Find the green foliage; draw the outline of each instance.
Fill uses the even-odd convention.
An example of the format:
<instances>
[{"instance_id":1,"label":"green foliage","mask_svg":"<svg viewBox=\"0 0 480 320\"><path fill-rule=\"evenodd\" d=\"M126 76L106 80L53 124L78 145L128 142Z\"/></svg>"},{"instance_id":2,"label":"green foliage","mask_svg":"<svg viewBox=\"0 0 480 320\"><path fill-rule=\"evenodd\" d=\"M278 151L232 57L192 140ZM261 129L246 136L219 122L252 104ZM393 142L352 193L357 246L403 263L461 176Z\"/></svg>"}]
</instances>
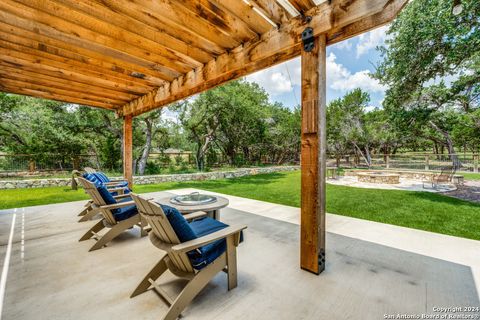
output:
<instances>
[{"instance_id":1,"label":"green foliage","mask_svg":"<svg viewBox=\"0 0 480 320\"><path fill-rule=\"evenodd\" d=\"M462 0L463 10L459 16L452 15L452 0L414 0L409 3L390 27L388 32L389 36L384 47L380 48L383 60L377 67L375 77L388 87L383 107L389 115L391 122L410 140L418 143L420 137L430 140L436 145L442 145L448 148L449 153L455 153L454 144L460 144L478 152L478 137L480 133L479 109L480 51L480 2L476 0Z\"/></svg>"},{"instance_id":2,"label":"green foliage","mask_svg":"<svg viewBox=\"0 0 480 320\"><path fill-rule=\"evenodd\" d=\"M213 150L221 152L230 165L239 166L252 163L260 162L262 158L269 157L270 161L296 159L299 149L299 139L300 119L298 110L292 111L279 104L269 104L267 93L256 84L243 81L234 81L201 94L192 102L185 102L174 107L179 111L181 122L189 138L193 142L198 170L205 170L205 162L210 163L216 162L211 152Z\"/></svg>"}]
</instances>

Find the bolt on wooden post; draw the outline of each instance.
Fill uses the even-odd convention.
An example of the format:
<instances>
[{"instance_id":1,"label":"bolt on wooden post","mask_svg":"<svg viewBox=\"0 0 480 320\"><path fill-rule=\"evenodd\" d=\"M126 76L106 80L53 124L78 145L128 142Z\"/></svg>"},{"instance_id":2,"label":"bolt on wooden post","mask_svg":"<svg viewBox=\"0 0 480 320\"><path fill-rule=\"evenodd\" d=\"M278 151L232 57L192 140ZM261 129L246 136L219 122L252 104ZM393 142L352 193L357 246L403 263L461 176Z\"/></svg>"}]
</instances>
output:
<instances>
[{"instance_id":1,"label":"bolt on wooden post","mask_svg":"<svg viewBox=\"0 0 480 320\"><path fill-rule=\"evenodd\" d=\"M301 143L301 244L300 260L302 269L318 274L325 269L325 219L326 185L325 181L326 173L326 39L325 35L318 35L314 41L314 48L308 52L303 50L301 55L302 71L302 120Z\"/></svg>"}]
</instances>

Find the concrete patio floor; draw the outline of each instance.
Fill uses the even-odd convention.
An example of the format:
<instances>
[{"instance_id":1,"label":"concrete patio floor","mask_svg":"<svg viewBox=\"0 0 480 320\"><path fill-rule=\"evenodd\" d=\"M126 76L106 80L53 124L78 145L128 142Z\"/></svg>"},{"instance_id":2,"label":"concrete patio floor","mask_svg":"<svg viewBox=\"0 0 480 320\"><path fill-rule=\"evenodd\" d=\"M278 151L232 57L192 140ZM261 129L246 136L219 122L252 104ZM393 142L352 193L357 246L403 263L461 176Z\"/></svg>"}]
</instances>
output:
<instances>
[{"instance_id":1,"label":"concrete patio floor","mask_svg":"<svg viewBox=\"0 0 480 320\"><path fill-rule=\"evenodd\" d=\"M385 319L385 315L409 314L435 314L432 308L480 306L478 293L480 289L480 242L334 215L327 215L327 269L319 277L299 269L299 209L285 206L231 196L227 196L231 205L222 211L221 220L230 224L248 224L245 241L238 249L239 286L228 293L225 273L218 274L182 314L187 319ZM83 205L84 201L0 211L0 258L4 266L12 222L15 218L13 239L1 319L160 319L167 309L165 304L152 290L130 300L129 295L140 280L160 257L160 251L151 244L148 237L140 238L138 230L128 231L102 250L87 252L93 241L78 242L78 238L95 222L77 223L77 214ZM171 294L179 291L183 283L172 276L162 280L166 288ZM171 190L173 194L188 193L195 189ZM147 195L156 198L164 197L169 193L160 192ZM462 312L467 315L478 316L479 312Z\"/></svg>"}]
</instances>

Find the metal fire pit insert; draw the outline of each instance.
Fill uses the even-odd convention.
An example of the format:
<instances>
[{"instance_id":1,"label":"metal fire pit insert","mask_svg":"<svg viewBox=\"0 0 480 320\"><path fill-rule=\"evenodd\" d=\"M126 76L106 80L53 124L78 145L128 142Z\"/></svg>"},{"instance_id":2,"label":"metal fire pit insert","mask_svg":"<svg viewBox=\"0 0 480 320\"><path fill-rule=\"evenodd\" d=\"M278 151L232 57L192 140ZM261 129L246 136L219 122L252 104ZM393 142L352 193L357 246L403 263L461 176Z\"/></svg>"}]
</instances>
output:
<instances>
[{"instance_id":1,"label":"metal fire pit insert","mask_svg":"<svg viewBox=\"0 0 480 320\"><path fill-rule=\"evenodd\" d=\"M171 203L178 205L191 206L208 204L213 203L217 201L217 198L214 196L203 194L197 193L199 192L195 192L187 195L181 195L173 197L170 200Z\"/></svg>"}]
</instances>

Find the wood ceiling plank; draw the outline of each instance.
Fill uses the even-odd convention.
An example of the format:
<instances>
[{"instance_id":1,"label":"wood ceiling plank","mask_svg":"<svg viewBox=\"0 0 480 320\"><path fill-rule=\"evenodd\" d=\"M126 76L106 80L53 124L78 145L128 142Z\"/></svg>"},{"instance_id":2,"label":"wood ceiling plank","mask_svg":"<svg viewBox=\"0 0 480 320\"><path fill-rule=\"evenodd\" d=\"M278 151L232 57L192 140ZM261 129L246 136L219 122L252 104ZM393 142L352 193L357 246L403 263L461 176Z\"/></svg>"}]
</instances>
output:
<instances>
[{"instance_id":1,"label":"wood ceiling plank","mask_svg":"<svg viewBox=\"0 0 480 320\"><path fill-rule=\"evenodd\" d=\"M69 79L59 78L37 73L27 70L23 70L7 66L8 65L1 65L0 72L0 77L14 79L27 82L28 81L37 84L50 86L54 88L67 89L77 92L88 93L100 97L129 101L138 97L138 95L134 95L127 93L112 90L78 82Z\"/></svg>"},{"instance_id":2,"label":"wood ceiling plank","mask_svg":"<svg viewBox=\"0 0 480 320\"><path fill-rule=\"evenodd\" d=\"M24 81L17 79L10 78L6 77L2 77L1 80L2 84L9 86L23 88L45 92L59 95L64 96L69 96L81 99L87 101L97 102L120 106L126 102L120 99L114 99L102 97L98 97L94 95L87 93L76 91L72 88L69 90L53 87L43 84L34 83L29 81Z\"/></svg>"},{"instance_id":3,"label":"wood ceiling plank","mask_svg":"<svg viewBox=\"0 0 480 320\"><path fill-rule=\"evenodd\" d=\"M232 0L208 0L214 5L230 12L237 17L242 20L248 25L250 29L254 30L257 34L263 34L267 32L272 29L272 25L268 22L254 10L251 6L246 4L244 1Z\"/></svg>"},{"instance_id":4,"label":"wood ceiling plank","mask_svg":"<svg viewBox=\"0 0 480 320\"><path fill-rule=\"evenodd\" d=\"M147 87L142 87L126 85L121 83L114 83L110 81L98 78L93 78L80 73L46 65L42 65L30 59L22 59L8 55L4 55L0 54L0 65L5 65L21 69L25 69L33 72L61 78L71 79L86 84L91 84L103 88L125 92L135 95L146 94L151 90Z\"/></svg>"},{"instance_id":5,"label":"wood ceiling plank","mask_svg":"<svg viewBox=\"0 0 480 320\"><path fill-rule=\"evenodd\" d=\"M49 13L54 10L56 16L69 21L90 30L134 46L150 51L152 55L157 55L166 59L163 65L179 71L183 68L190 69L201 66L203 64L192 57L177 51L167 46L162 45L146 36L135 32L131 31L132 27L125 23L128 20L106 13L111 12L107 6L101 5L94 6L92 2L90 6L88 1L68 0L15 0L34 8ZM123 20L122 26L116 25ZM145 34L150 34L152 30L148 30Z\"/></svg>"},{"instance_id":6,"label":"wood ceiling plank","mask_svg":"<svg viewBox=\"0 0 480 320\"><path fill-rule=\"evenodd\" d=\"M132 77L132 80L139 77L143 77L154 83L161 83L166 81L157 71L122 60L118 59L112 59L102 54L95 51L91 51L79 46L75 46L71 45L67 42L48 37L40 33L39 28L37 33L12 25L0 22L0 29L4 34L8 34L26 39L25 41L30 41L36 45L39 50L53 53L62 52L67 56L70 55L74 57L78 57L79 60L102 68L114 70L118 72L121 72Z\"/></svg>"},{"instance_id":7,"label":"wood ceiling plank","mask_svg":"<svg viewBox=\"0 0 480 320\"><path fill-rule=\"evenodd\" d=\"M43 50L36 49L34 42L28 42L23 38L14 36L0 31L0 47L36 57L47 59L51 61L56 61L64 64L76 71L83 73L87 75L97 76L116 82L134 82L145 86L152 87L162 85L166 82L160 79L156 81L150 81L144 78L135 78L118 71L105 68L98 68L98 66L92 65L83 61L74 59L70 56L65 57L66 53L62 52L61 49L52 49L48 51L49 48L45 46L41 47Z\"/></svg>"},{"instance_id":8,"label":"wood ceiling plank","mask_svg":"<svg viewBox=\"0 0 480 320\"><path fill-rule=\"evenodd\" d=\"M203 19L198 15L185 8L179 3L168 0L130 0L135 4L139 5L144 13L152 16L160 20L183 30L187 30L216 44L225 50L232 49L241 44L240 42Z\"/></svg>"},{"instance_id":9,"label":"wood ceiling plank","mask_svg":"<svg viewBox=\"0 0 480 320\"><path fill-rule=\"evenodd\" d=\"M279 26L284 23L288 21L292 16L282 7L274 0L248 0L248 2L262 12L267 17L272 21Z\"/></svg>"},{"instance_id":10,"label":"wood ceiling plank","mask_svg":"<svg viewBox=\"0 0 480 320\"><path fill-rule=\"evenodd\" d=\"M96 101L86 100L74 97L55 94L47 92L14 86L7 85L1 82L0 83L0 91L4 92L24 95L36 97L64 102L84 105L102 108L111 110L115 110L118 106L113 105Z\"/></svg>"},{"instance_id":11,"label":"wood ceiling plank","mask_svg":"<svg viewBox=\"0 0 480 320\"><path fill-rule=\"evenodd\" d=\"M127 79L122 79L105 74L94 69L81 67L72 61L67 59L64 61L60 61L62 58L39 51L35 52L33 50L29 53L30 49L20 46L15 47L15 45L0 40L0 57L8 57L22 60L37 64L40 67L50 67L67 72L72 72L80 74L93 80L101 80L108 83L112 86L121 85L125 87L131 88L131 90L138 91L150 90L154 88L154 86L148 85L139 81L134 81Z\"/></svg>"},{"instance_id":12,"label":"wood ceiling plank","mask_svg":"<svg viewBox=\"0 0 480 320\"><path fill-rule=\"evenodd\" d=\"M129 1L107 0L97 0L100 1L114 11L130 17L148 25L158 30L158 32L164 33L176 38L186 43L190 46L199 48L214 56L221 54L226 50L214 42L202 37L177 23L173 23L162 17L161 13L152 13L145 9L140 5Z\"/></svg>"},{"instance_id":13,"label":"wood ceiling plank","mask_svg":"<svg viewBox=\"0 0 480 320\"><path fill-rule=\"evenodd\" d=\"M399 10L408 0L359 0L355 1L333 0L331 5L327 2L313 8L306 13L313 18L308 25L301 17L292 18L289 22L282 25L278 30L274 29L262 36L262 40L242 47L220 56L214 61L209 62L208 64L172 81L140 98L125 105L120 113L137 115L214 87L223 83L287 60L300 54L301 46L300 34L306 26L313 27L314 36L351 25L359 22L362 18L366 18L379 13L390 6ZM399 11L391 10L389 15L384 17L385 21L393 19ZM342 37L349 36L344 33Z\"/></svg>"},{"instance_id":14,"label":"wood ceiling plank","mask_svg":"<svg viewBox=\"0 0 480 320\"><path fill-rule=\"evenodd\" d=\"M82 0L53 0L65 5L88 14L108 23L153 41L164 47L174 51L186 57L190 57L199 62L204 63L212 59L211 54L201 49L180 40L164 32L138 20L121 13L117 12L108 6L99 2Z\"/></svg>"},{"instance_id":15,"label":"wood ceiling plank","mask_svg":"<svg viewBox=\"0 0 480 320\"><path fill-rule=\"evenodd\" d=\"M183 6L197 15L208 21L226 34L232 37L241 43L257 39L259 35L254 31L244 22L228 11L208 0L175 0L175 2L179 3Z\"/></svg>"},{"instance_id":16,"label":"wood ceiling plank","mask_svg":"<svg viewBox=\"0 0 480 320\"><path fill-rule=\"evenodd\" d=\"M2 0L0 3L0 13L3 21L7 23L17 25L9 22L14 19L8 13L12 14L18 18L22 18L23 22L27 21L34 24L36 28L46 32L46 29L57 36L63 41L69 41L73 46L82 45L93 50L98 50L106 55L119 58L120 56L124 57L128 55L138 61L143 61L144 65L167 75L175 77L182 73L182 72L164 65L169 63L167 58L153 54L149 51L129 44L82 27L66 20L11 0ZM184 71L189 68L181 68Z\"/></svg>"},{"instance_id":17,"label":"wood ceiling plank","mask_svg":"<svg viewBox=\"0 0 480 320\"><path fill-rule=\"evenodd\" d=\"M294 6L300 13L303 13L309 10L315 6L316 6L315 2L312 0L287 0L290 4Z\"/></svg>"}]
</instances>

